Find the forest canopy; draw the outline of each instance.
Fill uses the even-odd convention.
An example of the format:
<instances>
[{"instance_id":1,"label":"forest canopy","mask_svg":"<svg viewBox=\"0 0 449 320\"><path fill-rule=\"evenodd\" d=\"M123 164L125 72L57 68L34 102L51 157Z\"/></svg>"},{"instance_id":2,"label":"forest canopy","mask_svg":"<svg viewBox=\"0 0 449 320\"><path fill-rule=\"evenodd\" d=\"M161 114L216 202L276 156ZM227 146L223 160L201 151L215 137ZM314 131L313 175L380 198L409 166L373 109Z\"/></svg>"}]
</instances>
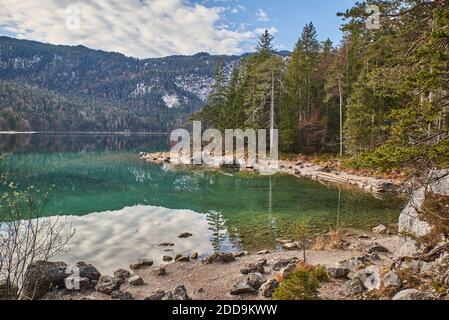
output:
<instances>
[{"instance_id":1,"label":"forest canopy","mask_svg":"<svg viewBox=\"0 0 449 320\"><path fill-rule=\"evenodd\" d=\"M419 167L445 166L449 165L449 143L448 139L449 117L449 2L441 0L429 1L366 1L358 3L351 9L339 14L344 20L342 42L336 45L329 40L318 42L316 30L312 22L305 26L291 55L287 59L274 53L272 44L273 36L266 32L260 37L257 52L245 58L234 68L230 80L224 79L222 65L218 66L215 82L206 107L192 117L218 129L247 128L270 128L270 110L273 100L275 105L275 127L279 129L281 150L285 152L318 153L340 153L351 158L350 165L355 167L392 169L404 166ZM381 12L378 28L367 28L367 20L370 16L367 5L376 5Z\"/></svg>"}]
</instances>

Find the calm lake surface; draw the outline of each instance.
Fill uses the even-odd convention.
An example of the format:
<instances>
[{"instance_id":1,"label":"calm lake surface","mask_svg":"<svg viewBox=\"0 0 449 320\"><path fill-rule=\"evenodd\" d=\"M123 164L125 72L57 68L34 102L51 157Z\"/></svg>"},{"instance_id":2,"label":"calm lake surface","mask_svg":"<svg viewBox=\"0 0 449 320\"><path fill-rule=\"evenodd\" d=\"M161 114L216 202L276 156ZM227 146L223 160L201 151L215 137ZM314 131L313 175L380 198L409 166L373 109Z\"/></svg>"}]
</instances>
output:
<instances>
[{"instance_id":1,"label":"calm lake surface","mask_svg":"<svg viewBox=\"0 0 449 320\"><path fill-rule=\"evenodd\" d=\"M168 136L135 135L51 134L0 135L0 152L7 152L10 156L0 164L0 172L9 172L10 177L22 187L33 185L43 190L56 186L47 210L48 217L65 216L77 231L66 252L56 258L68 262L85 261L95 265L105 272L128 265L136 259L146 257L161 263L164 255L185 254L198 251L202 257L214 251L230 251L268 249L276 248L275 238L296 238L299 226L304 226L311 235L327 232L337 226L350 229L369 230L380 223L396 223L404 201L393 197L377 198L367 193L329 187L317 182L286 176L266 177L228 172L212 172L204 170L177 170L140 161L137 154L141 151L162 151L168 148ZM174 242L173 252L166 252L158 245L163 242ZM177 239L179 234L187 231L193 233L193 237L185 240Z\"/></svg>"}]
</instances>

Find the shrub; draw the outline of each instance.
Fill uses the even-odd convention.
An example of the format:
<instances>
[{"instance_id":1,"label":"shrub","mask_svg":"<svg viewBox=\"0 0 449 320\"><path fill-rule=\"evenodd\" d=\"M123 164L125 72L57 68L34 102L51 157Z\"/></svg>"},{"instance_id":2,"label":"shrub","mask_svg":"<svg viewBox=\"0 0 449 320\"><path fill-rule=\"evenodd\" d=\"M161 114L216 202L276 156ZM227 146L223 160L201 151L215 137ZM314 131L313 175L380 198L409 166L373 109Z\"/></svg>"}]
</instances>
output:
<instances>
[{"instance_id":1,"label":"shrub","mask_svg":"<svg viewBox=\"0 0 449 320\"><path fill-rule=\"evenodd\" d=\"M321 283L330 280L324 266L315 267L310 265L302 264L286 279L281 282L280 285L273 295L274 300L319 300L318 291Z\"/></svg>"}]
</instances>

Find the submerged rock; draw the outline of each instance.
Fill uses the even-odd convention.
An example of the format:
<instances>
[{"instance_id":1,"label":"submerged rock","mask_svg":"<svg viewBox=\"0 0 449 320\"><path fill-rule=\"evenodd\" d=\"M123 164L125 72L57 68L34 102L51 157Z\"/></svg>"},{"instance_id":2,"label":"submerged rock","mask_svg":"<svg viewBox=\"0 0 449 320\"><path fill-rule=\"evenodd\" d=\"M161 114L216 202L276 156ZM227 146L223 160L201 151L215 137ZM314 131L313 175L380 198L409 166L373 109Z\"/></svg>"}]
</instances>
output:
<instances>
[{"instance_id":1,"label":"submerged rock","mask_svg":"<svg viewBox=\"0 0 449 320\"><path fill-rule=\"evenodd\" d=\"M190 261L190 257L188 256L181 256L177 258L176 257L176 262L188 262Z\"/></svg>"},{"instance_id":2,"label":"submerged rock","mask_svg":"<svg viewBox=\"0 0 449 320\"><path fill-rule=\"evenodd\" d=\"M178 237L182 239L184 239L189 238L193 236L193 234L189 232L185 232L181 234L178 236Z\"/></svg>"},{"instance_id":3,"label":"submerged rock","mask_svg":"<svg viewBox=\"0 0 449 320\"><path fill-rule=\"evenodd\" d=\"M153 261L148 259L140 259L137 263L130 265L130 269L135 270L146 268L153 266Z\"/></svg>"},{"instance_id":4,"label":"submerged rock","mask_svg":"<svg viewBox=\"0 0 449 320\"><path fill-rule=\"evenodd\" d=\"M173 257L169 256L164 256L163 259L164 262L171 262L173 259Z\"/></svg>"},{"instance_id":5,"label":"submerged rock","mask_svg":"<svg viewBox=\"0 0 449 320\"><path fill-rule=\"evenodd\" d=\"M190 259L195 260L197 260L199 256L199 254L200 253L196 252L192 254L190 258Z\"/></svg>"},{"instance_id":6,"label":"submerged rock","mask_svg":"<svg viewBox=\"0 0 449 320\"><path fill-rule=\"evenodd\" d=\"M160 247L172 247L176 245L172 243L168 243L167 242L159 244Z\"/></svg>"}]
</instances>

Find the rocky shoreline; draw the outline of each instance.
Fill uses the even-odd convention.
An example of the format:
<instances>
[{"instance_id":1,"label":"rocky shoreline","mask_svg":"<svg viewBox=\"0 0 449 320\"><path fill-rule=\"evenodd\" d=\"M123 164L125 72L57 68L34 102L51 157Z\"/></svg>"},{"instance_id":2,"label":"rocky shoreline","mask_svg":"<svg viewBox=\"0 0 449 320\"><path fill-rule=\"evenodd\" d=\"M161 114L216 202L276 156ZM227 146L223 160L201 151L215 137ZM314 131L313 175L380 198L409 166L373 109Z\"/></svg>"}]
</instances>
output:
<instances>
[{"instance_id":1,"label":"rocky shoreline","mask_svg":"<svg viewBox=\"0 0 449 320\"><path fill-rule=\"evenodd\" d=\"M431 285L434 279L448 276L449 255L444 251L433 261L416 260L414 264L395 266L401 237L392 233L387 227L380 225L367 235L363 234L345 233L337 241L331 239L332 246L318 249L314 246L303 251L300 243L287 239L277 239L278 245L284 249L273 252L265 250L259 252L215 253L200 260L196 252L186 255L177 254L173 251L167 251L164 264L155 265L152 258L141 259L124 268L119 268L110 275L103 275L93 266L84 262L78 262L73 267L61 262L35 262L27 269L27 279L22 292L22 299L64 300L260 300L270 300L276 290L284 280L289 278L301 265L324 267L329 279L322 283L319 289L319 298L323 300L425 300L448 299L448 292L442 292ZM180 243L195 234L187 232L179 236ZM162 243L161 246L174 247L176 244ZM325 236L332 239L332 235Z\"/></svg>"},{"instance_id":2,"label":"rocky shoreline","mask_svg":"<svg viewBox=\"0 0 449 320\"><path fill-rule=\"evenodd\" d=\"M378 178L361 176L344 172L336 171L330 168L303 161L294 161L280 160L278 173L307 178L323 182L336 184L359 188L372 193L382 193L403 192L400 181L389 179L382 179ZM179 167L186 166L186 161L180 161L180 158L171 159L170 153L165 152L151 153L142 153L138 154L140 159L149 163ZM256 166L247 167L242 165L236 164L231 168L244 172L253 172L257 173L261 169ZM217 162L215 165L202 165L205 167L217 170L222 168L230 167ZM195 165L189 165L192 167Z\"/></svg>"}]
</instances>

